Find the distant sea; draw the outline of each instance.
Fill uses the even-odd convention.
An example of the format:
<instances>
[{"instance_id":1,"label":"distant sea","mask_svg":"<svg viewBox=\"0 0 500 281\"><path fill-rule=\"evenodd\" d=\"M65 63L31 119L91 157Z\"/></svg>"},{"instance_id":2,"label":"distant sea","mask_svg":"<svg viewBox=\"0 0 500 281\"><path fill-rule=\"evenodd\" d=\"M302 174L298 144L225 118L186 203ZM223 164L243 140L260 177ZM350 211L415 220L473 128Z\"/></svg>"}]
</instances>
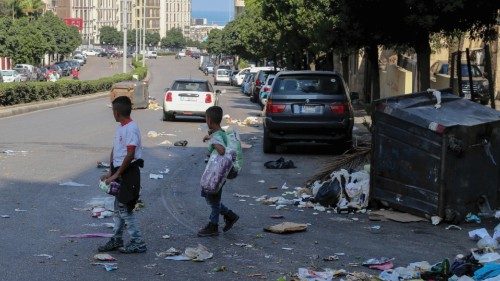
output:
<instances>
[{"instance_id":1,"label":"distant sea","mask_svg":"<svg viewBox=\"0 0 500 281\"><path fill-rule=\"evenodd\" d=\"M192 11L192 18L207 18L208 24L226 25L233 17L233 12L231 11Z\"/></svg>"}]
</instances>

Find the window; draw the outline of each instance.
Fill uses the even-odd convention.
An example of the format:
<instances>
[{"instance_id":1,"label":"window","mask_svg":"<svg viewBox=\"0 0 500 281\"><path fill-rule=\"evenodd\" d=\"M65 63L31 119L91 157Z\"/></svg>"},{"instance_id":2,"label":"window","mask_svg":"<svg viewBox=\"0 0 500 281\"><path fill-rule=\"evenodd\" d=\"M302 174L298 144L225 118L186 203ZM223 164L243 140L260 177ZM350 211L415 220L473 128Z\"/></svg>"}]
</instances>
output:
<instances>
[{"instance_id":1,"label":"window","mask_svg":"<svg viewBox=\"0 0 500 281\"><path fill-rule=\"evenodd\" d=\"M289 94L303 95L312 94L335 95L344 95L344 90L341 80L338 76L316 75L285 75L287 76L282 76L277 79L273 88L273 93L278 94Z\"/></svg>"},{"instance_id":2,"label":"window","mask_svg":"<svg viewBox=\"0 0 500 281\"><path fill-rule=\"evenodd\" d=\"M191 91L208 92L209 88L206 82L197 82L179 81L175 81L171 89L173 91Z\"/></svg>"}]
</instances>

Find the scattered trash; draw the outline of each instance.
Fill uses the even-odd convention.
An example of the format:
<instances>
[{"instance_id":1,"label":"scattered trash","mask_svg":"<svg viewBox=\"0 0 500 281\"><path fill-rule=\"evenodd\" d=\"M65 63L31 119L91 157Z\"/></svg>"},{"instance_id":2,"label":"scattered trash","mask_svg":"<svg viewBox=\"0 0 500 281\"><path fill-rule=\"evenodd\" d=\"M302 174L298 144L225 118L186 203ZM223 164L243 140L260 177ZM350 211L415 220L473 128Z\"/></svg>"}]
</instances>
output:
<instances>
[{"instance_id":1,"label":"scattered trash","mask_svg":"<svg viewBox=\"0 0 500 281\"><path fill-rule=\"evenodd\" d=\"M170 169L166 168L158 173L163 174L168 174L170 171Z\"/></svg>"},{"instance_id":2,"label":"scattered trash","mask_svg":"<svg viewBox=\"0 0 500 281\"><path fill-rule=\"evenodd\" d=\"M114 228L115 224L113 223L102 223L98 224L94 223L89 223L91 224L85 224L85 226L94 227L104 227L102 226L109 228Z\"/></svg>"},{"instance_id":3,"label":"scattered trash","mask_svg":"<svg viewBox=\"0 0 500 281\"><path fill-rule=\"evenodd\" d=\"M33 256L40 257L44 257L48 259L52 259L53 257L52 255L46 254L38 254Z\"/></svg>"},{"instance_id":4,"label":"scattered trash","mask_svg":"<svg viewBox=\"0 0 500 281\"><path fill-rule=\"evenodd\" d=\"M347 273L345 270L336 270L338 271L334 271L334 277L340 276L342 275L346 275L346 280L349 281L367 281L378 280L378 279L371 275L367 273L363 272L352 272L348 274Z\"/></svg>"},{"instance_id":5,"label":"scattered trash","mask_svg":"<svg viewBox=\"0 0 500 281\"><path fill-rule=\"evenodd\" d=\"M215 268L212 270L215 272L224 272L228 270L226 266L220 266Z\"/></svg>"},{"instance_id":6,"label":"scattered trash","mask_svg":"<svg viewBox=\"0 0 500 281\"><path fill-rule=\"evenodd\" d=\"M333 277L333 272L331 271L325 271L321 272L319 271L315 271L311 269L303 268L299 268L298 272L298 276L301 281L331 281Z\"/></svg>"},{"instance_id":7,"label":"scattered trash","mask_svg":"<svg viewBox=\"0 0 500 281\"><path fill-rule=\"evenodd\" d=\"M324 258L323 257L323 261L332 261L339 260L339 257L336 255L330 255L332 256L328 256Z\"/></svg>"},{"instance_id":8,"label":"scattered trash","mask_svg":"<svg viewBox=\"0 0 500 281\"><path fill-rule=\"evenodd\" d=\"M114 213L110 211L103 207L94 207L92 210L92 217L98 218L101 219L108 217L111 217L113 214Z\"/></svg>"},{"instance_id":9,"label":"scattered trash","mask_svg":"<svg viewBox=\"0 0 500 281\"><path fill-rule=\"evenodd\" d=\"M307 230L307 225L305 224L296 223L292 222L284 222L279 224L263 228L265 229L263 230L270 232L278 234L293 233L298 232L302 232Z\"/></svg>"},{"instance_id":10,"label":"scattered trash","mask_svg":"<svg viewBox=\"0 0 500 281\"><path fill-rule=\"evenodd\" d=\"M315 205L313 209L317 211L324 212L326 211L326 208L320 205Z\"/></svg>"},{"instance_id":11,"label":"scattered trash","mask_svg":"<svg viewBox=\"0 0 500 281\"><path fill-rule=\"evenodd\" d=\"M438 225L442 220L442 218L438 216L432 216L431 219L431 223L434 225Z\"/></svg>"},{"instance_id":12,"label":"scattered trash","mask_svg":"<svg viewBox=\"0 0 500 281\"><path fill-rule=\"evenodd\" d=\"M16 208L16 209L13 210L16 212L27 212L27 210L21 209Z\"/></svg>"},{"instance_id":13,"label":"scattered trash","mask_svg":"<svg viewBox=\"0 0 500 281\"><path fill-rule=\"evenodd\" d=\"M155 131L149 131L147 134L148 137L151 138L155 138L159 136L159 134Z\"/></svg>"},{"instance_id":14,"label":"scattered trash","mask_svg":"<svg viewBox=\"0 0 500 281\"><path fill-rule=\"evenodd\" d=\"M96 260L103 261L116 261L116 259L110 255L108 254L97 254L92 257Z\"/></svg>"},{"instance_id":15,"label":"scattered trash","mask_svg":"<svg viewBox=\"0 0 500 281\"><path fill-rule=\"evenodd\" d=\"M163 179L163 175L161 174L156 174L150 173L149 178L151 179L155 179L155 180L159 179Z\"/></svg>"},{"instance_id":16,"label":"scattered trash","mask_svg":"<svg viewBox=\"0 0 500 281\"><path fill-rule=\"evenodd\" d=\"M239 198L250 198L250 196L248 195L246 195L235 193L232 195Z\"/></svg>"},{"instance_id":17,"label":"scattered trash","mask_svg":"<svg viewBox=\"0 0 500 281\"><path fill-rule=\"evenodd\" d=\"M170 239L170 235L164 235L163 234L162 239Z\"/></svg>"},{"instance_id":18,"label":"scattered trash","mask_svg":"<svg viewBox=\"0 0 500 281\"><path fill-rule=\"evenodd\" d=\"M149 264L144 266L145 268L152 269L156 267L158 265L155 263L153 264Z\"/></svg>"},{"instance_id":19,"label":"scattered trash","mask_svg":"<svg viewBox=\"0 0 500 281\"><path fill-rule=\"evenodd\" d=\"M374 225L376 226L371 226L370 228L370 232L373 233L381 233L381 226L379 225Z\"/></svg>"},{"instance_id":20,"label":"scattered trash","mask_svg":"<svg viewBox=\"0 0 500 281\"><path fill-rule=\"evenodd\" d=\"M500 254L499 254L495 252L489 252L485 250L481 250L477 249L472 251L472 254L475 260L476 259L480 264L484 264L498 261L499 259L500 261Z\"/></svg>"},{"instance_id":21,"label":"scattered trash","mask_svg":"<svg viewBox=\"0 0 500 281\"><path fill-rule=\"evenodd\" d=\"M4 154L11 155L15 155L20 154L24 155L28 153L27 151L19 151L9 150L5 150L1 152Z\"/></svg>"},{"instance_id":22,"label":"scattered trash","mask_svg":"<svg viewBox=\"0 0 500 281\"><path fill-rule=\"evenodd\" d=\"M287 247L283 247L282 249L284 250L291 251L293 250L293 248Z\"/></svg>"},{"instance_id":23,"label":"scattered trash","mask_svg":"<svg viewBox=\"0 0 500 281\"><path fill-rule=\"evenodd\" d=\"M156 253L156 256L162 258L170 256L177 256L181 254L182 253L178 250L172 247L166 251L160 252L161 253Z\"/></svg>"},{"instance_id":24,"label":"scattered trash","mask_svg":"<svg viewBox=\"0 0 500 281\"><path fill-rule=\"evenodd\" d=\"M282 186L281 189L286 190L290 188L286 185L286 181Z\"/></svg>"},{"instance_id":25,"label":"scattered trash","mask_svg":"<svg viewBox=\"0 0 500 281\"><path fill-rule=\"evenodd\" d=\"M281 219L285 217L282 215L271 215L270 217L274 219Z\"/></svg>"},{"instance_id":26,"label":"scattered trash","mask_svg":"<svg viewBox=\"0 0 500 281\"><path fill-rule=\"evenodd\" d=\"M118 269L118 267L116 263L108 263L94 262L96 263L92 263L92 265L102 265L105 269L105 270L109 272L109 271L113 271Z\"/></svg>"},{"instance_id":27,"label":"scattered trash","mask_svg":"<svg viewBox=\"0 0 500 281\"><path fill-rule=\"evenodd\" d=\"M498 248L498 241L494 239L488 235L480 239L477 243L477 247L480 249L489 249L494 250Z\"/></svg>"},{"instance_id":28,"label":"scattered trash","mask_svg":"<svg viewBox=\"0 0 500 281\"><path fill-rule=\"evenodd\" d=\"M188 142L189 141L183 140L179 141L178 141L174 143L174 146L179 146L183 147L187 146Z\"/></svg>"},{"instance_id":29,"label":"scattered trash","mask_svg":"<svg viewBox=\"0 0 500 281\"><path fill-rule=\"evenodd\" d=\"M289 169L296 168L293 161L291 160L286 161L283 157L280 157L278 160L274 161L269 161L264 163L264 166L268 169Z\"/></svg>"},{"instance_id":30,"label":"scattered trash","mask_svg":"<svg viewBox=\"0 0 500 281\"><path fill-rule=\"evenodd\" d=\"M10 218L10 216L8 215L1 215L0 217L3 218Z\"/></svg>"},{"instance_id":31,"label":"scattered trash","mask_svg":"<svg viewBox=\"0 0 500 281\"><path fill-rule=\"evenodd\" d=\"M84 234L82 234L66 235L60 237L64 238L110 238L114 235L111 233L88 233Z\"/></svg>"},{"instance_id":32,"label":"scattered trash","mask_svg":"<svg viewBox=\"0 0 500 281\"><path fill-rule=\"evenodd\" d=\"M110 164L105 162L97 162L97 168L110 168Z\"/></svg>"},{"instance_id":33,"label":"scattered trash","mask_svg":"<svg viewBox=\"0 0 500 281\"><path fill-rule=\"evenodd\" d=\"M90 186L86 184L83 184L71 181L67 181L69 182L60 183L59 186L66 186L81 187Z\"/></svg>"},{"instance_id":34,"label":"scattered trash","mask_svg":"<svg viewBox=\"0 0 500 281\"><path fill-rule=\"evenodd\" d=\"M478 229L470 231L469 230L468 236L469 234L469 238L476 241L481 239L485 237L489 237L490 236L488 232L485 228L480 228L482 229Z\"/></svg>"},{"instance_id":35,"label":"scattered trash","mask_svg":"<svg viewBox=\"0 0 500 281\"><path fill-rule=\"evenodd\" d=\"M466 222L470 222L481 223L481 220L477 215L471 213L467 214L467 215L465 219Z\"/></svg>"},{"instance_id":36,"label":"scattered trash","mask_svg":"<svg viewBox=\"0 0 500 281\"><path fill-rule=\"evenodd\" d=\"M265 180L260 180L257 182L261 183L265 183Z\"/></svg>"},{"instance_id":37,"label":"scattered trash","mask_svg":"<svg viewBox=\"0 0 500 281\"><path fill-rule=\"evenodd\" d=\"M240 125L239 123L240 127L242 124L247 126L253 126L255 127L259 125L259 123L260 123L258 118L256 117L247 117L247 118L243 120L243 123L242 121Z\"/></svg>"},{"instance_id":38,"label":"scattered trash","mask_svg":"<svg viewBox=\"0 0 500 281\"><path fill-rule=\"evenodd\" d=\"M244 243L236 243L233 245L246 248L253 248L253 245L248 244Z\"/></svg>"},{"instance_id":39,"label":"scattered trash","mask_svg":"<svg viewBox=\"0 0 500 281\"><path fill-rule=\"evenodd\" d=\"M462 228L456 225L450 225L445 228L447 230L462 230Z\"/></svg>"},{"instance_id":40,"label":"scattered trash","mask_svg":"<svg viewBox=\"0 0 500 281\"><path fill-rule=\"evenodd\" d=\"M200 244L199 243L197 247L190 247L186 248L183 255L172 256L168 256L164 259L171 260L183 261L190 260L200 262L202 262L213 257L213 253L209 252L207 248L204 246Z\"/></svg>"},{"instance_id":41,"label":"scattered trash","mask_svg":"<svg viewBox=\"0 0 500 281\"><path fill-rule=\"evenodd\" d=\"M162 142L157 145L170 145L173 143L167 140L166 140Z\"/></svg>"},{"instance_id":42,"label":"scattered trash","mask_svg":"<svg viewBox=\"0 0 500 281\"><path fill-rule=\"evenodd\" d=\"M370 220L372 220L371 216L380 216L390 220L403 223L416 222L425 221L425 219L420 217L405 213L395 211L385 210L379 210L375 211L370 212Z\"/></svg>"}]
</instances>

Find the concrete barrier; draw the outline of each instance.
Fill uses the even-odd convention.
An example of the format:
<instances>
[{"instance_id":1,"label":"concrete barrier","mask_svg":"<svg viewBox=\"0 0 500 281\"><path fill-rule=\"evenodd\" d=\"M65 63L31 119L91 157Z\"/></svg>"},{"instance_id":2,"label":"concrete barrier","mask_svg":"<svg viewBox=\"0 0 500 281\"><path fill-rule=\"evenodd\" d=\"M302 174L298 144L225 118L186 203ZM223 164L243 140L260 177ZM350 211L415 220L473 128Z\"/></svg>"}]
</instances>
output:
<instances>
[{"instance_id":1,"label":"concrete barrier","mask_svg":"<svg viewBox=\"0 0 500 281\"><path fill-rule=\"evenodd\" d=\"M406 70L402 68L395 65L388 65L385 71L380 71L380 82L381 98L386 98L399 95L411 93L412 91L412 72Z\"/></svg>"}]
</instances>

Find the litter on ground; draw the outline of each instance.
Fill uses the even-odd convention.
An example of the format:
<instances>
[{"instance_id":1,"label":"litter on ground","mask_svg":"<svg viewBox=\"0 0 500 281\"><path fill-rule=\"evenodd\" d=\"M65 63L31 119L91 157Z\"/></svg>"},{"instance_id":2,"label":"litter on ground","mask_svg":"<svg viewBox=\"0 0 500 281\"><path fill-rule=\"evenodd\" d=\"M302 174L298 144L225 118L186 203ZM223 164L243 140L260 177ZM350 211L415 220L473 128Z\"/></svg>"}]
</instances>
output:
<instances>
[{"instance_id":1,"label":"litter on ground","mask_svg":"<svg viewBox=\"0 0 500 281\"><path fill-rule=\"evenodd\" d=\"M284 222L279 224L271 226L265 227L264 230L270 232L278 234L293 233L298 232L302 232L307 230L307 224L303 224L291 222Z\"/></svg>"},{"instance_id":2,"label":"litter on ground","mask_svg":"<svg viewBox=\"0 0 500 281\"><path fill-rule=\"evenodd\" d=\"M54 257L52 255L46 254L38 254L34 256L39 257L44 257L48 259L52 259Z\"/></svg>"},{"instance_id":3,"label":"litter on ground","mask_svg":"<svg viewBox=\"0 0 500 281\"><path fill-rule=\"evenodd\" d=\"M376 210L378 211L373 211L369 213L369 217L371 221L376 219L373 219L377 217L403 223L415 222L426 221L424 220L426 219L406 213L388 210Z\"/></svg>"},{"instance_id":4,"label":"litter on ground","mask_svg":"<svg viewBox=\"0 0 500 281\"><path fill-rule=\"evenodd\" d=\"M180 255L172 256L168 256L164 259L170 260L183 261L192 260L190 261L202 262L213 257L213 253L209 252L208 248L200 244L199 243L197 247L189 247L185 249L184 254Z\"/></svg>"},{"instance_id":5,"label":"litter on ground","mask_svg":"<svg viewBox=\"0 0 500 281\"><path fill-rule=\"evenodd\" d=\"M83 184L71 181L67 181L69 182L64 182L59 184L59 186L66 186L81 187L90 186L86 184Z\"/></svg>"},{"instance_id":6,"label":"litter on ground","mask_svg":"<svg viewBox=\"0 0 500 281\"><path fill-rule=\"evenodd\" d=\"M159 179L163 179L163 175L161 174L156 174L150 173L149 178L152 179L157 179L155 180Z\"/></svg>"},{"instance_id":7,"label":"litter on ground","mask_svg":"<svg viewBox=\"0 0 500 281\"><path fill-rule=\"evenodd\" d=\"M116 259L112 256L108 254L97 254L92 257L96 260L103 261L116 261Z\"/></svg>"}]
</instances>

